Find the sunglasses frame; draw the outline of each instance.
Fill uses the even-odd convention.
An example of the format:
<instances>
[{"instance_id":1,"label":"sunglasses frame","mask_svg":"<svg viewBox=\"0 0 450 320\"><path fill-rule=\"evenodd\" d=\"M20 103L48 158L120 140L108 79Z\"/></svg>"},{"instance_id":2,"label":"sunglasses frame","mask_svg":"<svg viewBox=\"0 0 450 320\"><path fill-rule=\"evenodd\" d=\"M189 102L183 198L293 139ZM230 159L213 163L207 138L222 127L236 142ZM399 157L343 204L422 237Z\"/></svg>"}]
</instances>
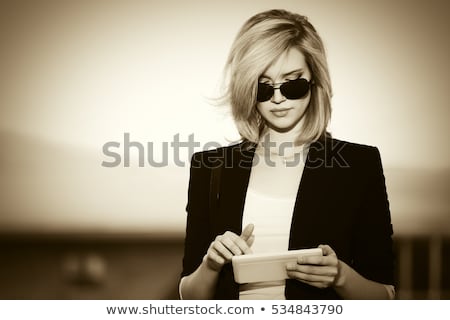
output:
<instances>
[{"instance_id":1,"label":"sunglasses frame","mask_svg":"<svg viewBox=\"0 0 450 320\"><path fill-rule=\"evenodd\" d=\"M293 100L300 99L304 97L310 92L312 83L314 81L305 79L306 78L299 77L299 78L292 80L288 80L288 81L271 84L259 82L258 83L257 102L264 102L268 101L272 99L275 93L275 90L280 90L280 92L286 99ZM297 97L297 95L293 96L288 94L286 97L286 93L284 89L283 91L283 86L285 86L295 81L299 81L300 80L305 80L302 82L306 82L307 89L304 94L301 95ZM260 89L260 85L262 86L271 87L272 91L271 95L267 99L263 100L259 96Z\"/></svg>"}]
</instances>

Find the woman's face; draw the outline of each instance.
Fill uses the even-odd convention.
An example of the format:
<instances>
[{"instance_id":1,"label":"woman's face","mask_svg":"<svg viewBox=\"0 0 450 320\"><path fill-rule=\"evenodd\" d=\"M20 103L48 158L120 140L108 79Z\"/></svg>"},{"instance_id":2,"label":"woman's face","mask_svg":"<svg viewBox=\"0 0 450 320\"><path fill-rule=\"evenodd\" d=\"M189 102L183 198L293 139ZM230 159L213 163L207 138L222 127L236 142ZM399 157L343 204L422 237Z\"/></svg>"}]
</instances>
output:
<instances>
[{"instance_id":1,"label":"woman's face","mask_svg":"<svg viewBox=\"0 0 450 320\"><path fill-rule=\"evenodd\" d=\"M289 132L293 130L297 131L301 129L303 116L310 101L311 92L309 92L303 98L290 100L283 96L280 90L276 89L272 98L264 102L257 102L257 109L270 128L279 132ZM311 81L311 73L305 61L304 55L297 48L291 48L278 58L260 77L259 82L271 84L271 85L285 82L289 80L294 80L300 77Z\"/></svg>"}]
</instances>

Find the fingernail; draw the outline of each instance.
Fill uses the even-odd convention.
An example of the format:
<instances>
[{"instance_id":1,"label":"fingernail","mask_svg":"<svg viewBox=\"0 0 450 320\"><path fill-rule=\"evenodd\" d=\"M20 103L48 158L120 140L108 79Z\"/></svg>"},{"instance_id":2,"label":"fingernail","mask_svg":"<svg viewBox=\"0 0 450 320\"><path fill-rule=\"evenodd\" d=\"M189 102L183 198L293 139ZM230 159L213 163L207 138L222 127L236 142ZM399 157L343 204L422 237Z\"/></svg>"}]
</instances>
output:
<instances>
[{"instance_id":1,"label":"fingernail","mask_svg":"<svg viewBox=\"0 0 450 320\"><path fill-rule=\"evenodd\" d=\"M299 257L297 260L299 264L302 264L304 262L304 258L303 257Z\"/></svg>"},{"instance_id":2,"label":"fingernail","mask_svg":"<svg viewBox=\"0 0 450 320\"><path fill-rule=\"evenodd\" d=\"M296 266L292 263L288 263L286 266L288 270L293 270L295 267Z\"/></svg>"}]
</instances>

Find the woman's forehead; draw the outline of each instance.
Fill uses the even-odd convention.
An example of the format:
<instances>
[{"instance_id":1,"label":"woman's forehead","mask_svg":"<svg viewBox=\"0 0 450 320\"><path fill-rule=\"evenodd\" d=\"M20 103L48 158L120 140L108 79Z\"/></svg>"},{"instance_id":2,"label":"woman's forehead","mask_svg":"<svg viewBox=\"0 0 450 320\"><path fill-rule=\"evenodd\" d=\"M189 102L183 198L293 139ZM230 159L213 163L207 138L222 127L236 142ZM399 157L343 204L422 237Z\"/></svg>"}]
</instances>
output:
<instances>
[{"instance_id":1,"label":"woman's forehead","mask_svg":"<svg viewBox=\"0 0 450 320\"><path fill-rule=\"evenodd\" d=\"M286 51L281 55L263 72L262 77L273 79L282 78L294 74L300 74L309 73L309 69L304 56L302 52L296 48L291 48Z\"/></svg>"}]
</instances>

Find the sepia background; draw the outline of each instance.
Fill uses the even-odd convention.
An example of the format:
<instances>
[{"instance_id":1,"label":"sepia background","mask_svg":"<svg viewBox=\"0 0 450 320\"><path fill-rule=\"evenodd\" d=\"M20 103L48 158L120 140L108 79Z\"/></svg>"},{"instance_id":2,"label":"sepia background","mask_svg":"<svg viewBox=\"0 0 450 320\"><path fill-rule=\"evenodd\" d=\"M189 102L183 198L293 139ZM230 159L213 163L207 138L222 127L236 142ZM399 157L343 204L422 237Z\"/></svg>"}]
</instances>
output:
<instances>
[{"instance_id":1,"label":"sepia background","mask_svg":"<svg viewBox=\"0 0 450 320\"><path fill-rule=\"evenodd\" d=\"M183 148L178 155L170 145L176 138L185 142L191 137L198 143L195 152L212 142L225 145L239 138L226 108L212 105L220 93L223 67L231 44L240 26L251 16L266 9L281 8L307 15L322 37L326 46L333 86L333 114L330 130L336 138L377 146L382 155L395 235L398 299L450 299L450 276L443 270L450 270L450 145L449 141L450 7L447 1L359 1L355 0L291 1L174 1L38 1L0 1L0 252L0 299L177 299L177 281L181 269L190 150ZM104 153L104 145L113 142L121 161L117 166L107 167L113 158ZM126 137L143 146L130 148L129 166L125 161ZM167 159L167 165L159 167L148 163L148 157L155 162Z\"/></svg>"}]
</instances>

